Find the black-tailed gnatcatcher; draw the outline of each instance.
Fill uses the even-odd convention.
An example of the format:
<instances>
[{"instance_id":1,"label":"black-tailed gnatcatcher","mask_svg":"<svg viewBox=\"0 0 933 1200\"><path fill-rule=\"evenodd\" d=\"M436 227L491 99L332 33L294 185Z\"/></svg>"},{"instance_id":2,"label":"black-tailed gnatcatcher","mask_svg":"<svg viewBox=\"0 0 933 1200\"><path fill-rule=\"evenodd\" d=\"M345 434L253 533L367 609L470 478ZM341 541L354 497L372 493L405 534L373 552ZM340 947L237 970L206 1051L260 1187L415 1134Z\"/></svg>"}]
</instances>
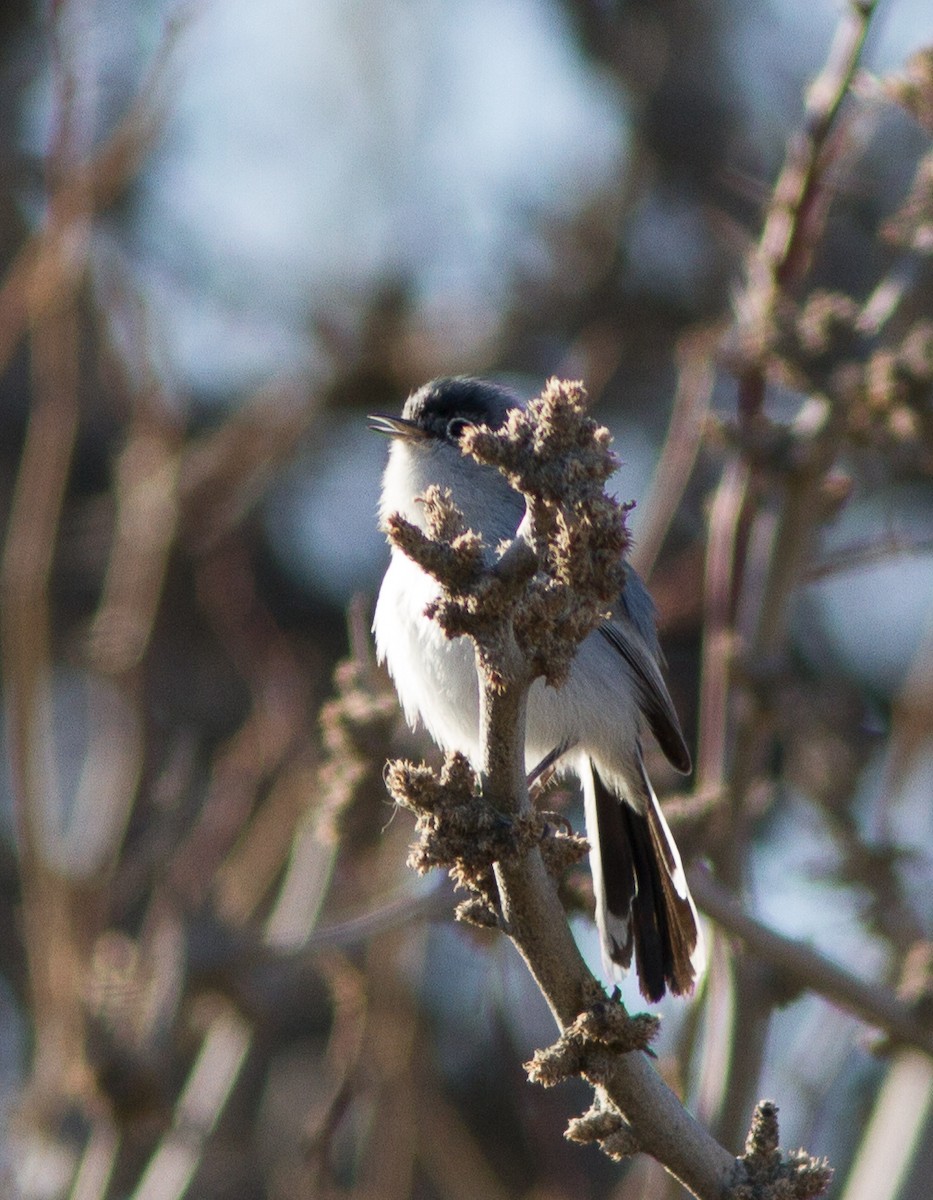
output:
<instances>
[{"instance_id":1,"label":"black-tailed gnatcatcher","mask_svg":"<svg viewBox=\"0 0 933 1200\"><path fill-rule=\"evenodd\" d=\"M532 686L527 706L526 763L531 768L561 749L561 765L574 771L582 782L599 932L607 972L616 977L631 966L633 950L641 991L650 1000L691 991L704 956L697 916L677 849L645 771L640 740L647 725L674 767L686 773L691 761L661 670L653 604L636 572L628 565L626 583L612 617L580 643L565 685L555 690L539 678ZM449 488L468 525L492 545L514 536L524 514L524 501L500 472L461 453L459 438L469 424L499 428L519 399L501 387L469 378L445 378L426 384L407 400L400 418L373 415L371 427L393 438L383 481L380 510L383 521L394 512L423 528L426 521L418 499L431 484ZM420 720L441 749L461 751L477 767L480 761L478 684L472 642L466 637L449 639L424 610L438 594L439 584L395 547L376 604L373 628L379 660L386 662L410 725Z\"/></svg>"}]
</instances>

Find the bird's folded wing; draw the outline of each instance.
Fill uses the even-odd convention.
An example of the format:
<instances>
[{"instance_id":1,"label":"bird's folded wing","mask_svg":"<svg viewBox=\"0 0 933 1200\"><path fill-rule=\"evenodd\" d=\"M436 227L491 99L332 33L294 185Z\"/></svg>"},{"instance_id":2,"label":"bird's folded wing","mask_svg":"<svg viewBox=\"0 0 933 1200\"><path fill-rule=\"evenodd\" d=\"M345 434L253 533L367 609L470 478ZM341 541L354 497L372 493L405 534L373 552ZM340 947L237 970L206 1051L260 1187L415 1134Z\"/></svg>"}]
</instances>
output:
<instances>
[{"instance_id":1,"label":"bird's folded wing","mask_svg":"<svg viewBox=\"0 0 933 1200\"><path fill-rule=\"evenodd\" d=\"M635 627L625 616L620 614L620 619L601 623L597 630L617 651L627 663L638 691L639 703L651 731L671 764L684 774L691 770L691 761L678 718L656 659Z\"/></svg>"}]
</instances>

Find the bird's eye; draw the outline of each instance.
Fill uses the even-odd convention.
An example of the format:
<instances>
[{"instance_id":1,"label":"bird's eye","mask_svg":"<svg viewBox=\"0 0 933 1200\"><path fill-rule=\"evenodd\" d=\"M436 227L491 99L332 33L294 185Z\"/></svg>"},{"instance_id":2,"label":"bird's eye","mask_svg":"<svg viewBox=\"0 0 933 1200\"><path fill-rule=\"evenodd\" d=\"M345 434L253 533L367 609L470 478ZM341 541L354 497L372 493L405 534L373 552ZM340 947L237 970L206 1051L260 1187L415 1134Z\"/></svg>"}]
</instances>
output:
<instances>
[{"instance_id":1,"label":"bird's eye","mask_svg":"<svg viewBox=\"0 0 933 1200\"><path fill-rule=\"evenodd\" d=\"M472 426L473 422L461 417L456 417L449 421L446 428L446 436L451 440L457 441L465 429Z\"/></svg>"}]
</instances>

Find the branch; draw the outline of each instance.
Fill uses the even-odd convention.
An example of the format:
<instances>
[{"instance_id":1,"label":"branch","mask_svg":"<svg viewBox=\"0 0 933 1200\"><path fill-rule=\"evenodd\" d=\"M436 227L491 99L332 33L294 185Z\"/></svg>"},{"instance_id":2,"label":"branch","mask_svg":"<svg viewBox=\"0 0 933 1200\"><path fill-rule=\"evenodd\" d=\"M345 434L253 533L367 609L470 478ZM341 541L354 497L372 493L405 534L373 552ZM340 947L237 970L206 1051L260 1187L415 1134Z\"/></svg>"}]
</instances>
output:
<instances>
[{"instance_id":1,"label":"branch","mask_svg":"<svg viewBox=\"0 0 933 1200\"><path fill-rule=\"evenodd\" d=\"M726 470L713 507L707 569L707 613L717 621L704 635L699 783L703 794L724 794L725 802L712 823L710 839L719 876L741 894L747 854L749 802L769 750L772 721L768 680L784 647L790 598L806 571L816 531L830 511L831 471L846 424L846 406L834 402L829 370L852 341L858 306L846 298L814 294L806 306L794 306L792 292L804 279L828 212L827 166L838 143L838 119L855 71L875 4L873 0L853 0L842 15L824 67L807 94L803 127L788 143L784 166L775 186L759 243L749 257L746 285L738 299L732 368L738 382L736 443L741 453ZM740 959L735 973L735 1022L742 1021L742 1042L733 1029L731 1061L721 1076L724 1098L717 1130L726 1140L738 1136L757 1087L771 1009L756 977ZM768 379L780 373L805 382L800 389L811 396L792 425L777 424L764 410ZM741 651L746 686L730 689L736 651Z\"/></svg>"},{"instance_id":2,"label":"branch","mask_svg":"<svg viewBox=\"0 0 933 1200\"><path fill-rule=\"evenodd\" d=\"M851 0L840 20L823 70L810 86L806 99L803 129L788 143L785 162L775 186L761 239L748 264L748 284L739 301L739 338L747 365L741 373L739 401L740 418L747 426L760 413L765 393L764 357L773 333L775 310L781 293L805 272L825 211L821 187L827 162L826 150L831 132L857 67L877 0Z\"/></svg>"},{"instance_id":3,"label":"branch","mask_svg":"<svg viewBox=\"0 0 933 1200\"><path fill-rule=\"evenodd\" d=\"M89 223L95 215L113 204L134 178L159 137L172 87L170 75L171 56L185 23L185 14L167 23L166 32L148 74L127 113L105 141L83 161L73 161L73 154L65 162L52 164L54 188L50 193L46 220L19 251L0 286L0 368L4 367L31 323L73 295L85 270Z\"/></svg>"},{"instance_id":4,"label":"branch","mask_svg":"<svg viewBox=\"0 0 933 1200\"><path fill-rule=\"evenodd\" d=\"M797 941L776 932L747 914L729 891L718 883L707 869L697 866L690 870L689 880L694 899L702 910L731 935L739 939L747 949L781 973L798 988L816 992L833 1004L886 1033L895 1042L915 1047L933 1056L933 1029L890 989L878 983L867 983L837 965L820 953Z\"/></svg>"},{"instance_id":5,"label":"branch","mask_svg":"<svg viewBox=\"0 0 933 1200\"><path fill-rule=\"evenodd\" d=\"M678 347L678 380L669 427L649 490L639 508L644 514L639 536L630 556L632 564L643 579L648 580L695 466L709 412L715 378L712 353L714 341L719 340L720 332L704 329L700 333L683 337Z\"/></svg>"}]
</instances>

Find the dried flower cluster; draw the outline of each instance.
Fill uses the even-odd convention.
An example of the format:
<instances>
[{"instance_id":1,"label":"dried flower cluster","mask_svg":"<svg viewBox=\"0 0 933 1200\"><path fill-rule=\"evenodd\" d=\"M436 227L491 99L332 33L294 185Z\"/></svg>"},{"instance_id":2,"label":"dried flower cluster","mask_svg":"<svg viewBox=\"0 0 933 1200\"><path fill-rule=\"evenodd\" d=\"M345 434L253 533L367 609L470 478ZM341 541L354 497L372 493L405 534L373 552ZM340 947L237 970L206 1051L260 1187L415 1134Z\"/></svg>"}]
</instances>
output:
<instances>
[{"instance_id":1,"label":"dried flower cluster","mask_svg":"<svg viewBox=\"0 0 933 1200\"><path fill-rule=\"evenodd\" d=\"M552 1046L537 1051L526 1067L530 1080L549 1088L574 1075L582 1074L594 1082L598 1081L600 1070L596 1051L601 1049L624 1055L633 1051L647 1051L659 1032L659 1018L647 1013L630 1016L620 1002L600 996L588 1009L581 1013Z\"/></svg>"},{"instance_id":2,"label":"dried flower cluster","mask_svg":"<svg viewBox=\"0 0 933 1200\"><path fill-rule=\"evenodd\" d=\"M623 554L630 542L625 524L626 507L604 493L604 485L619 463L610 449L610 433L587 416L587 398L582 384L551 379L541 395L522 409L514 410L501 430L471 429L463 436L464 449L480 462L501 469L513 487L526 497L526 535L536 551L539 567L515 620L515 633L520 648L532 664L534 673L543 675L552 686L561 686L578 643L610 612L624 585Z\"/></svg>"},{"instance_id":3,"label":"dried flower cluster","mask_svg":"<svg viewBox=\"0 0 933 1200\"><path fill-rule=\"evenodd\" d=\"M568 1140L583 1145L597 1143L602 1151L614 1161L621 1161L636 1154L640 1148L637 1138L631 1128L613 1107L603 1104L597 1099L587 1112L569 1122L565 1135Z\"/></svg>"},{"instance_id":4,"label":"dried flower cluster","mask_svg":"<svg viewBox=\"0 0 933 1200\"><path fill-rule=\"evenodd\" d=\"M409 866L423 874L435 868L447 868L455 884L473 893L458 909L457 918L483 927L499 924L499 901L492 864L524 856L533 846L539 847L552 874L559 879L569 867L585 856L588 848L584 838L554 827L542 813L530 808L508 819L494 810L480 795L478 781L466 758L458 753L447 754L440 775L427 765L395 760L386 767L386 785L395 802L415 813L418 838L409 855Z\"/></svg>"}]
</instances>

